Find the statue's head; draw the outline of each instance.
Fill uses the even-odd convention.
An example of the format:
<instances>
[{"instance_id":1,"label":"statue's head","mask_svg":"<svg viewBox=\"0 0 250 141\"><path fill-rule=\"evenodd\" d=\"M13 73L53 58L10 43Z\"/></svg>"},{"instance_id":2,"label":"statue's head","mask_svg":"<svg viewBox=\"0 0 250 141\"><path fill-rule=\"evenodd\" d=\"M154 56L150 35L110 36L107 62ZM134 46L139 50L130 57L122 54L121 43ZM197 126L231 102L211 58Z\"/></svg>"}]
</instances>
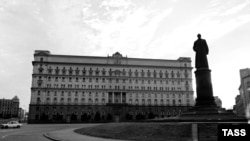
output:
<instances>
[{"instance_id":1,"label":"statue's head","mask_svg":"<svg viewBox=\"0 0 250 141\"><path fill-rule=\"evenodd\" d=\"M201 34L199 34L197 35L198 39L201 39Z\"/></svg>"}]
</instances>

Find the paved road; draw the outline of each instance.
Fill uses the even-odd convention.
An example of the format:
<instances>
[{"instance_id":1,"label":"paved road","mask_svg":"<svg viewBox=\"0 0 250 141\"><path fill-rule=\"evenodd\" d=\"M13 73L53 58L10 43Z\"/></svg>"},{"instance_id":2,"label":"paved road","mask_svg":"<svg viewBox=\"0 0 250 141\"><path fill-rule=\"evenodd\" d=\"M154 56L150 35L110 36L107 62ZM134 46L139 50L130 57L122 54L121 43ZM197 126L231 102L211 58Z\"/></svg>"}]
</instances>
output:
<instances>
[{"instance_id":1,"label":"paved road","mask_svg":"<svg viewBox=\"0 0 250 141\"><path fill-rule=\"evenodd\" d=\"M52 132L54 131L58 131L66 129L78 128L90 126L94 126L96 124L24 124L23 127L22 127L18 129L0 129L0 141L51 141L43 136L44 133Z\"/></svg>"}]
</instances>

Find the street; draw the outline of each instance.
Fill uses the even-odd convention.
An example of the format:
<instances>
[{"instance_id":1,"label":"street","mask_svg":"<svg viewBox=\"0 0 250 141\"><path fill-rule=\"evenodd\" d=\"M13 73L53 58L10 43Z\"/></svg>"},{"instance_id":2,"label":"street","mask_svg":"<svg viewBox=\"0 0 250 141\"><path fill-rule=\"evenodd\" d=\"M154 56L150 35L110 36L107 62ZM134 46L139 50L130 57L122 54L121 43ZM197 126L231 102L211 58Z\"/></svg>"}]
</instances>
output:
<instances>
[{"instance_id":1,"label":"street","mask_svg":"<svg viewBox=\"0 0 250 141\"><path fill-rule=\"evenodd\" d=\"M14 128L4 129L0 129L0 140L3 141L50 141L50 140L44 137L43 134L46 133L59 130L74 128L79 128L84 127L93 126L93 124L25 124L20 128Z\"/></svg>"}]
</instances>

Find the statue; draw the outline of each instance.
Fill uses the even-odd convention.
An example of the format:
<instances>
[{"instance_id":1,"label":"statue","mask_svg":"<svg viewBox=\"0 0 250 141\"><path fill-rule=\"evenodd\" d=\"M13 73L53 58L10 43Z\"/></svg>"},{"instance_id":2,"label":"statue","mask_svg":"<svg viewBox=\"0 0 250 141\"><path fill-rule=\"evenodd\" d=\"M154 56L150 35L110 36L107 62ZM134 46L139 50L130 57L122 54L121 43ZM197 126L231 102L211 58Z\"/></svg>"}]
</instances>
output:
<instances>
[{"instance_id":1,"label":"statue","mask_svg":"<svg viewBox=\"0 0 250 141\"><path fill-rule=\"evenodd\" d=\"M209 51L206 41L207 40L201 39L201 35L199 34L197 35L198 39L194 42L193 50L196 52L195 65L195 66L197 69L202 68L209 68L208 66L208 62L206 54L207 55Z\"/></svg>"}]
</instances>

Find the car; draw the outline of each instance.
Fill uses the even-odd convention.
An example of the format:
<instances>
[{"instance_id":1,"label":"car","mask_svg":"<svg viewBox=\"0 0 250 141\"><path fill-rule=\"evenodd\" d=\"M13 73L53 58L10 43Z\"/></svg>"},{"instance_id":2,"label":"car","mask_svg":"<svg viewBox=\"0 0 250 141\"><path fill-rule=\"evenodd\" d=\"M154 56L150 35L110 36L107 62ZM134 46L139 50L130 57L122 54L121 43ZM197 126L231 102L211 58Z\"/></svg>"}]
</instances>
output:
<instances>
[{"instance_id":1,"label":"car","mask_svg":"<svg viewBox=\"0 0 250 141\"><path fill-rule=\"evenodd\" d=\"M1 128L3 129L6 128L4 129L11 128L19 128L23 125L21 124L17 121L10 121L5 124L1 124Z\"/></svg>"}]
</instances>

